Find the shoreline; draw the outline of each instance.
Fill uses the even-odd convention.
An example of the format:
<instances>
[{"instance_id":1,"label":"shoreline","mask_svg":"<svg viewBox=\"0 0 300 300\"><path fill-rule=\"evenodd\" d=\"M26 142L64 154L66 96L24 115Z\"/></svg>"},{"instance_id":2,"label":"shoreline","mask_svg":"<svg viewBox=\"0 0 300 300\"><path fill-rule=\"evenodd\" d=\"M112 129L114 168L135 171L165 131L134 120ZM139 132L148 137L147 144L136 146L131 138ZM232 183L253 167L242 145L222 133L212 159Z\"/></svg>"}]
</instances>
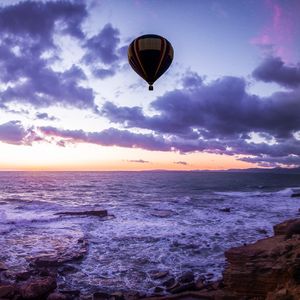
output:
<instances>
[{"instance_id":1,"label":"shoreline","mask_svg":"<svg viewBox=\"0 0 300 300\"><path fill-rule=\"evenodd\" d=\"M117 291L113 293L102 292L100 287L98 292L90 294L82 294L80 290L57 290L57 276L67 262L82 260L88 251L88 242L83 239L78 239L78 252L69 254L62 257L47 256L35 258L31 263L29 271L15 273L0 262L0 299L9 299L20 300L24 299L49 300L95 300L99 299L122 300L147 299L152 300L183 299L196 299L229 300L250 299L285 300L300 299L300 218L288 220L274 226L274 236L264 238L247 245L231 248L225 251L226 263L222 279L215 281L210 281L203 277L195 278L193 272L187 272L181 276L165 282L165 288L169 294L162 295L163 289L159 287L155 289L154 293L147 295L132 291ZM166 275L162 272L155 276L162 278ZM72 270L64 270L67 272Z\"/></svg>"}]
</instances>

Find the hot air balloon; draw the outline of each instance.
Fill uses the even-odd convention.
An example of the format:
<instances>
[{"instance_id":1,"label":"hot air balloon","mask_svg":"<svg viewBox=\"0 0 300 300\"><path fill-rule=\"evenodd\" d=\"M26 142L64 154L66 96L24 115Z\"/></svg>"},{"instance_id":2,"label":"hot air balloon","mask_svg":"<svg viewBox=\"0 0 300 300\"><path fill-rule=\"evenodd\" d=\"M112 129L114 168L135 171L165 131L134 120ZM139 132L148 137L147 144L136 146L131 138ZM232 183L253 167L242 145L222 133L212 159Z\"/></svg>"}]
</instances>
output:
<instances>
[{"instance_id":1,"label":"hot air balloon","mask_svg":"<svg viewBox=\"0 0 300 300\"><path fill-rule=\"evenodd\" d=\"M128 49L128 59L129 63L135 72L143 78L149 85L149 90L153 90L153 83L168 69L172 62L174 53L173 48L170 42L166 39L158 35L151 34L147 34L139 37L133 40Z\"/></svg>"}]
</instances>

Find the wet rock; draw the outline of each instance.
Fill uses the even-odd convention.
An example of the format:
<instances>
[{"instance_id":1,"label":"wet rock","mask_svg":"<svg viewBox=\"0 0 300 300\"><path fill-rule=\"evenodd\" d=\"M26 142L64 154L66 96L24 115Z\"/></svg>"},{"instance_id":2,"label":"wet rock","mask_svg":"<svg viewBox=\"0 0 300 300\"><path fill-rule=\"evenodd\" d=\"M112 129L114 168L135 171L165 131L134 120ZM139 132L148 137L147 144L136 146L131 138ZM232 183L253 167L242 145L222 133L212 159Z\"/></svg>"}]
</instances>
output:
<instances>
[{"instance_id":1,"label":"wet rock","mask_svg":"<svg viewBox=\"0 0 300 300\"><path fill-rule=\"evenodd\" d=\"M266 229L258 229L256 230L259 234L263 234L266 235L268 233Z\"/></svg>"},{"instance_id":2,"label":"wet rock","mask_svg":"<svg viewBox=\"0 0 300 300\"><path fill-rule=\"evenodd\" d=\"M158 217L163 218L169 217L178 214L174 211L170 210L156 210L150 213L152 214L150 215Z\"/></svg>"},{"instance_id":3,"label":"wet rock","mask_svg":"<svg viewBox=\"0 0 300 300\"><path fill-rule=\"evenodd\" d=\"M227 213L231 212L231 208L227 207L225 208L218 209L222 212L227 212Z\"/></svg>"},{"instance_id":4,"label":"wet rock","mask_svg":"<svg viewBox=\"0 0 300 300\"><path fill-rule=\"evenodd\" d=\"M169 279L162 283L162 285L166 287L168 289L170 289L176 286L177 284L176 279L175 281L175 277L174 279L173 277Z\"/></svg>"},{"instance_id":5,"label":"wet rock","mask_svg":"<svg viewBox=\"0 0 300 300\"><path fill-rule=\"evenodd\" d=\"M296 197L300 197L300 192L294 192L296 193L292 193L291 197L294 197L292 198Z\"/></svg>"},{"instance_id":6,"label":"wet rock","mask_svg":"<svg viewBox=\"0 0 300 300\"><path fill-rule=\"evenodd\" d=\"M0 271L3 271L8 270L7 266L2 262L0 262Z\"/></svg>"},{"instance_id":7,"label":"wet rock","mask_svg":"<svg viewBox=\"0 0 300 300\"><path fill-rule=\"evenodd\" d=\"M0 296L1 300L3 298L9 298L13 297L16 292L16 287L13 285L2 285L0 282Z\"/></svg>"},{"instance_id":8,"label":"wet rock","mask_svg":"<svg viewBox=\"0 0 300 300\"><path fill-rule=\"evenodd\" d=\"M205 277L203 276L199 277L195 282L195 289L198 290L203 290L201 289L205 288Z\"/></svg>"},{"instance_id":9,"label":"wet rock","mask_svg":"<svg viewBox=\"0 0 300 300\"><path fill-rule=\"evenodd\" d=\"M25 281L29 279L32 274L32 271L21 271L23 272L16 273L15 277L17 281Z\"/></svg>"},{"instance_id":10,"label":"wet rock","mask_svg":"<svg viewBox=\"0 0 300 300\"><path fill-rule=\"evenodd\" d=\"M115 292L110 295L116 300L124 300L124 296L122 292Z\"/></svg>"},{"instance_id":11,"label":"wet rock","mask_svg":"<svg viewBox=\"0 0 300 300\"><path fill-rule=\"evenodd\" d=\"M68 300L69 298L72 299L73 299L79 296L80 294L80 290L59 290L60 293L66 296L67 296Z\"/></svg>"},{"instance_id":12,"label":"wet rock","mask_svg":"<svg viewBox=\"0 0 300 300\"><path fill-rule=\"evenodd\" d=\"M195 289L195 284L194 282L190 282L190 283L183 284L173 288L174 289L170 289L170 292L173 294L182 293L180 292L190 291Z\"/></svg>"},{"instance_id":13,"label":"wet rock","mask_svg":"<svg viewBox=\"0 0 300 300\"><path fill-rule=\"evenodd\" d=\"M290 227L295 225L296 224L300 224L300 218L296 219L291 219L278 224L273 227L274 233L275 236L280 235L286 235Z\"/></svg>"},{"instance_id":14,"label":"wet rock","mask_svg":"<svg viewBox=\"0 0 300 300\"><path fill-rule=\"evenodd\" d=\"M80 211L82 212L76 211L71 211L55 213L55 215L62 215L79 216L92 216L103 217L107 217L108 215L108 214L107 210L93 210L91 211Z\"/></svg>"},{"instance_id":15,"label":"wet rock","mask_svg":"<svg viewBox=\"0 0 300 300\"><path fill-rule=\"evenodd\" d=\"M159 294L164 292L165 290L165 288L160 286L158 286L154 288L154 293L155 293Z\"/></svg>"},{"instance_id":16,"label":"wet rock","mask_svg":"<svg viewBox=\"0 0 300 300\"><path fill-rule=\"evenodd\" d=\"M41 299L53 291L56 287L56 279L52 277L46 277L42 278L39 278L33 279L25 283L25 284L21 285L20 290L21 296L25 299Z\"/></svg>"},{"instance_id":17,"label":"wet rock","mask_svg":"<svg viewBox=\"0 0 300 300\"><path fill-rule=\"evenodd\" d=\"M159 271L161 272L157 272L151 275L151 276L154 280L161 279L165 277L169 274L169 271Z\"/></svg>"},{"instance_id":18,"label":"wet rock","mask_svg":"<svg viewBox=\"0 0 300 300\"><path fill-rule=\"evenodd\" d=\"M60 267L58 271L60 275L61 274L63 275L71 273L76 273L78 270L78 268L74 266L70 265L65 265L61 267Z\"/></svg>"},{"instance_id":19,"label":"wet rock","mask_svg":"<svg viewBox=\"0 0 300 300\"><path fill-rule=\"evenodd\" d=\"M47 298L47 300L67 300L68 298L67 296L58 292L54 292L56 293L51 293Z\"/></svg>"},{"instance_id":20,"label":"wet rock","mask_svg":"<svg viewBox=\"0 0 300 300\"><path fill-rule=\"evenodd\" d=\"M189 272L186 272L179 277L178 280L181 283L189 283L194 282L195 278L194 273L191 271L187 271Z\"/></svg>"},{"instance_id":21,"label":"wet rock","mask_svg":"<svg viewBox=\"0 0 300 300\"><path fill-rule=\"evenodd\" d=\"M111 296L111 294L103 292L95 292L93 295L93 300L114 300L114 298L115 297Z\"/></svg>"}]
</instances>

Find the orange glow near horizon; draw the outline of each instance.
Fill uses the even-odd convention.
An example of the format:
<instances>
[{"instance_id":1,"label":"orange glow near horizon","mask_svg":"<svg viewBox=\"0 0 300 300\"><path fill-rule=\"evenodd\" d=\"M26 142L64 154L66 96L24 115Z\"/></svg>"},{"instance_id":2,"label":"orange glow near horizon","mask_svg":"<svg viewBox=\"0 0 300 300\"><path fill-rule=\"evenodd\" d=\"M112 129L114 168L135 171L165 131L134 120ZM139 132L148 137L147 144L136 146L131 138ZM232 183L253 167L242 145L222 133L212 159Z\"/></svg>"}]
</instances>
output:
<instances>
[{"instance_id":1,"label":"orange glow near horizon","mask_svg":"<svg viewBox=\"0 0 300 300\"><path fill-rule=\"evenodd\" d=\"M132 171L155 170L221 170L233 168L244 168L255 167L255 165L237 160L236 158L232 156L201 153L181 154L174 152L148 151L134 148L106 147L88 144L80 144L63 147L43 143L32 146L9 145L1 143L0 146L1 155L0 160L0 171Z\"/></svg>"}]
</instances>

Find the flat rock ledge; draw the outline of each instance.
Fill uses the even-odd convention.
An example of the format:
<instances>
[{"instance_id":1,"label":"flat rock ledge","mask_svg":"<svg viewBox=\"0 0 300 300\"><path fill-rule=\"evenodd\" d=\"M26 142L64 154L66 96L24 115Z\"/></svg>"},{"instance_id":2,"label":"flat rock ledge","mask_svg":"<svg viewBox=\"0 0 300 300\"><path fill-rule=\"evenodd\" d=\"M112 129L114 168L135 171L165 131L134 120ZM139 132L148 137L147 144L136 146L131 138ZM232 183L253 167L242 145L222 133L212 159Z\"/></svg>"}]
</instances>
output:
<instances>
[{"instance_id":1,"label":"flat rock ledge","mask_svg":"<svg viewBox=\"0 0 300 300\"><path fill-rule=\"evenodd\" d=\"M75 291L61 291L57 289L55 268L38 269L40 263L35 264L36 269L29 274L19 274L15 281L5 281L3 274L9 271L4 264L0 264L0 299L10 299L21 300L25 299L66 300L70 299L79 300L131 300L138 299L157 300L180 299L189 300L196 299L205 300L295 300L300 299L300 218L286 221L273 227L275 236L262 239L252 244L232 248L225 252L227 263L221 280L212 282L204 278L196 278L190 271L178 278L164 279L169 275L167 271L154 273L152 277L165 280L160 287L156 287L151 293L151 297L132 291L108 293L102 292L99 286L99 291L87 296L80 293L80 287ZM44 260L42 266L48 265ZM161 295L162 291L169 294Z\"/></svg>"}]
</instances>

